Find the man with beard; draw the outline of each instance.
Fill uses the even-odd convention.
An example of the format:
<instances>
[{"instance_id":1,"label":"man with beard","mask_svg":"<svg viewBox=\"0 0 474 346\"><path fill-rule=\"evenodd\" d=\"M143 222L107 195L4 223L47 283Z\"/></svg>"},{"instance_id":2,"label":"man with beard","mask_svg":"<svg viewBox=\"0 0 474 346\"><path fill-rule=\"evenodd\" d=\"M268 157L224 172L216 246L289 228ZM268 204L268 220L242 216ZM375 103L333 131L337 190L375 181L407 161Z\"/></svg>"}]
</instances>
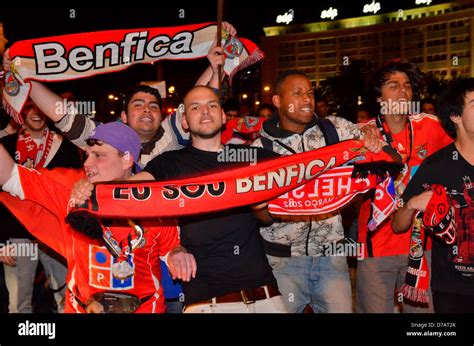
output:
<instances>
[{"instance_id":1,"label":"man with beard","mask_svg":"<svg viewBox=\"0 0 474 346\"><path fill-rule=\"evenodd\" d=\"M184 281L185 312L243 312L288 312L276 285L276 281L268 262L257 225L257 219L262 222L269 222L265 204L256 206L237 208L220 212L179 218L181 243L187 251L195 256L198 268L196 276L192 278L192 268L188 266L185 272L179 272ZM221 152L253 151L246 157L257 157L257 162L280 155L260 148L232 145L224 146L221 142L220 131L226 119L217 97L210 88L199 86L190 90L184 99L185 113L183 120L183 128L190 130L192 144L187 148L162 154L150 162L142 173L137 174L130 180L164 180L189 178L231 169L236 167L235 162L230 162L221 156ZM76 204L83 204L91 195L93 185L84 181L75 187L73 197ZM376 138L366 139L365 146L370 150L376 152L381 149L381 142ZM244 164L255 164L254 160Z\"/></svg>"},{"instance_id":2,"label":"man with beard","mask_svg":"<svg viewBox=\"0 0 474 346\"><path fill-rule=\"evenodd\" d=\"M184 300L186 313L232 312L236 313L261 312L286 312L271 269L266 258L257 225L257 220L249 206L207 214L179 218L180 236L183 251L194 255L198 269L193 278L193 269L188 263L185 271L178 271L178 278L183 279ZM185 114L182 121L183 128L190 130L191 145L181 150L164 153L151 161L142 172L134 176L131 180L168 180L194 177L236 167L236 163L220 159L222 150L254 150L258 160L277 156L260 148L251 148L241 145L232 145L224 146L221 142L221 129L226 119L218 98L211 88L198 85L189 91L184 98ZM93 185L84 181L80 187L76 186L72 197L78 205L89 197ZM246 162L247 166L253 162Z\"/></svg>"}]
</instances>

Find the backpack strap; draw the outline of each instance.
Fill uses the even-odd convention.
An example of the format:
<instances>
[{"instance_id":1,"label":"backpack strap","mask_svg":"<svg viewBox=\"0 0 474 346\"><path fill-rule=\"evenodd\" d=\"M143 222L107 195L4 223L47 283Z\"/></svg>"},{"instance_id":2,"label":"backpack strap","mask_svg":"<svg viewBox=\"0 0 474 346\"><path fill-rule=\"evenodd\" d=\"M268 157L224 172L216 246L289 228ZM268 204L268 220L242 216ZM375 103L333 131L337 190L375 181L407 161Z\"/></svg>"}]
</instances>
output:
<instances>
[{"instance_id":1,"label":"backpack strap","mask_svg":"<svg viewBox=\"0 0 474 346\"><path fill-rule=\"evenodd\" d=\"M335 127L333 123L329 120L325 118L318 118L317 123L319 127L323 134L326 144L326 145L330 145L335 144L339 142L339 136Z\"/></svg>"},{"instance_id":2,"label":"backpack strap","mask_svg":"<svg viewBox=\"0 0 474 346\"><path fill-rule=\"evenodd\" d=\"M266 137L262 136L258 138L261 140L263 148L265 149L273 152L273 141Z\"/></svg>"},{"instance_id":3,"label":"backpack strap","mask_svg":"<svg viewBox=\"0 0 474 346\"><path fill-rule=\"evenodd\" d=\"M286 150L292 154L297 154L297 153L294 149L278 140L272 141L271 139L261 136L263 137L258 137L260 138L264 149L272 151L274 151L273 146L274 143L276 143Z\"/></svg>"}]
</instances>

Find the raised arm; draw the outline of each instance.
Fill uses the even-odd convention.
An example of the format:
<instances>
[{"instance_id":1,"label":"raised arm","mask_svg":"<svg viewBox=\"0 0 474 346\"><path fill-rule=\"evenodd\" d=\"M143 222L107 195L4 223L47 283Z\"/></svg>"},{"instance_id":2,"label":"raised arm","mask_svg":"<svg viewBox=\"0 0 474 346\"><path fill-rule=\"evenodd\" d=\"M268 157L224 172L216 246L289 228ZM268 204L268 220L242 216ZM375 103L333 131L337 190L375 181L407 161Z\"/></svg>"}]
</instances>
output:
<instances>
[{"instance_id":1,"label":"raised arm","mask_svg":"<svg viewBox=\"0 0 474 346\"><path fill-rule=\"evenodd\" d=\"M66 138L76 145L81 148L85 148L85 139L87 139L96 126L95 122L87 116L82 114L78 114L74 107L68 108L63 106L67 104L64 99L39 82L31 81L32 87L29 95L31 99L46 116L54 122L56 127L61 131L65 138ZM6 71L10 68L10 63L9 50L7 49L4 54L3 66Z\"/></svg>"},{"instance_id":2,"label":"raised arm","mask_svg":"<svg viewBox=\"0 0 474 346\"><path fill-rule=\"evenodd\" d=\"M225 57L224 52L222 47L216 47L216 39L213 45L209 50L207 58L208 58L210 65L202 74L196 82L195 85L206 85L212 88L217 89L219 86L219 82L218 75L219 65L223 66L225 62ZM222 29L230 34L230 35L235 36L237 32L233 25L224 21L222 24Z\"/></svg>"},{"instance_id":3,"label":"raised arm","mask_svg":"<svg viewBox=\"0 0 474 346\"><path fill-rule=\"evenodd\" d=\"M62 103L63 99L50 90L42 84L35 81L31 81L32 86L30 94L30 97L33 101L41 110L50 119L55 122L59 121L65 114L59 114L56 110L56 105ZM10 69L11 62L9 54L9 48L4 52L3 59L3 67L6 71Z\"/></svg>"},{"instance_id":4,"label":"raised arm","mask_svg":"<svg viewBox=\"0 0 474 346\"><path fill-rule=\"evenodd\" d=\"M55 123L61 120L66 113L57 111L63 107L57 105L62 105L64 100L58 95L53 92L43 84L35 81L31 81L32 86L30 94L31 99L45 115Z\"/></svg>"},{"instance_id":5,"label":"raised arm","mask_svg":"<svg viewBox=\"0 0 474 346\"><path fill-rule=\"evenodd\" d=\"M196 82L195 85L206 85L212 88L216 89L219 87L218 78L218 73L219 65L223 65L225 61L225 57L223 53L223 48L214 46L210 49L207 57L210 63L210 65L202 74Z\"/></svg>"},{"instance_id":6,"label":"raised arm","mask_svg":"<svg viewBox=\"0 0 474 346\"><path fill-rule=\"evenodd\" d=\"M57 95L44 85L36 81L32 81L32 86L30 96L33 101L46 116L55 122L55 126L61 131L64 137L80 148L85 148L86 144L85 142L97 125L88 115L78 113L74 106L63 107L69 104L66 100Z\"/></svg>"}]
</instances>

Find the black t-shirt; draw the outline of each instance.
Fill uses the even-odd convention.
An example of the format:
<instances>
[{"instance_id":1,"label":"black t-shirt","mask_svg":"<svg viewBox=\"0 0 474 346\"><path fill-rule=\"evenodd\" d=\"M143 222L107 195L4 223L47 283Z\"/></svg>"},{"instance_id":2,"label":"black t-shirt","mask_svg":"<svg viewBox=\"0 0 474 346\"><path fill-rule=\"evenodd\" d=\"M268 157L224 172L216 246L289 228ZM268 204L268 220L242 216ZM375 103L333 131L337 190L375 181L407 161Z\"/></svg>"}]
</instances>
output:
<instances>
[{"instance_id":1,"label":"black t-shirt","mask_svg":"<svg viewBox=\"0 0 474 346\"><path fill-rule=\"evenodd\" d=\"M445 186L455 211L455 219L457 227L457 241L452 247L443 243L438 237L432 236L433 241L432 254L432 267L431 286L433 291L438 291L468 295L474 295L474 167L465 160L457 150L454 144L451 144L432 155L424 161L408 185L403 196L405 202L424 191L424 185L439 184Z\"/></svg>"},{"instance_id":2,"label":"black t-shirt","mask_svg":"<svg viewBox=\"0 0 474 346\"><path fill-rule=\"evenodd\" d=\"M0 241L3 242L10 238L22 238L35 239L26 229L16 218L4 205L0 203L0 217L1 221L0 234ZM79 149L69 141L65 139L63 139L59 148L49 163L46 168L51 169L57 167L80 168L82 167L82 163ZM18 133L2 137L0 141L13 159L17 155L15 155L18 137Z\"/></svg>"},{"instance_id":3,"label":"black t-shirt","mask_svg":"<svg viewBox=\"0 0 474 346\"><path fill-rule=\"evenodd\" d=\"M197 276L188 283L183 283L185 303L190 304L203 300L248 288L253 288L268 284L277 285L267 260L256 220L249 207L241 207L224 211L188 217L179 218L181 244L195 257L197 264ZM190 146L183 149L164 153L150 161L144 170L153 175L158 181L194 177L216 172L247 164L228 162L222 162L217 152L203 151ZM225 150L253 150L258 163L268 158L279 157L275 153L259 148L248 147L239 145L228 145Z\"/></svg>"}]
</instances>

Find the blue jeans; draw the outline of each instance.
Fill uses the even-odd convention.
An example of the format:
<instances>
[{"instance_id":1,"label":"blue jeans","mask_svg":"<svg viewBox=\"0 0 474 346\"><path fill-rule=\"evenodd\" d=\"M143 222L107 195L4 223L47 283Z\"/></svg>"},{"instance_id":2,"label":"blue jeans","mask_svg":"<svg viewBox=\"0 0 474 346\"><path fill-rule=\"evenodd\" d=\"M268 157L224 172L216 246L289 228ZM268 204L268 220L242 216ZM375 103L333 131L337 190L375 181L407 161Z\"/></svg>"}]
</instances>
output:
<instances>
[{"instance_id":1,"label":"blue jeans","mask_svg":"<svg viewBox=\"0 0 474 346\"><path fill-rule=\"evenodd\" d=\"M273 268L273 273L277 280L279 289L282 294L284 304L290 313L301 313L309 303L315 313L352 313L352 297L350 279L346 257L340 256L311 257L309 256L302 257L280 258L267 255L270 264Z\"/></svg>"}]
</instances>

